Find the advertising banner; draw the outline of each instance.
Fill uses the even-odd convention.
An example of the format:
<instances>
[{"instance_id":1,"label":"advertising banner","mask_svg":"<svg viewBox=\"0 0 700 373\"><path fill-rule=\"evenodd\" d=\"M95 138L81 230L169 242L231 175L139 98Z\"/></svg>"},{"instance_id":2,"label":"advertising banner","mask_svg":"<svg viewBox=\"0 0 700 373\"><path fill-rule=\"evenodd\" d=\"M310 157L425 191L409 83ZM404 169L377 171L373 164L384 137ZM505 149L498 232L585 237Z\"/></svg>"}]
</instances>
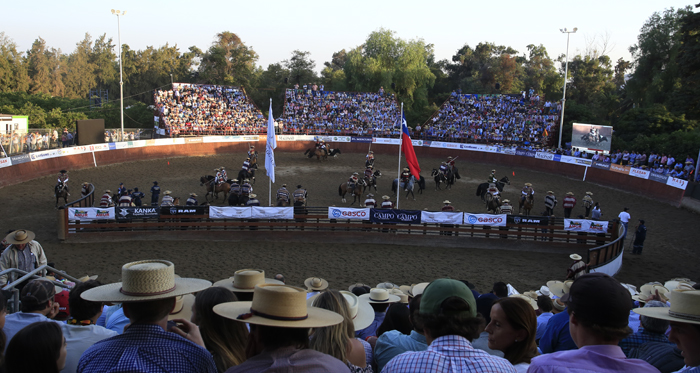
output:
<instances>
[{"instance_id":1,"label":"advertising banner","mask_svg":"<svg viewBox=\"0 0 700 373\"><path fill-rule=\"evenodd\" d=\"M266 207L252 206L252 218L259 219L294 219L294 207Z\"/></svg>"},{"instance_id":2,"label":"advertising banner","mask_svg":"<svg viewBox=\"0 0 700 373\"><path fill-rule=\"evenodd\" d=\"M351 142L356 143L372 143L372 137L359 137L351 136Z\"/></svg>"},{"instance_id":3,"label":"advertising banner","mask_svg":"<svg viewBox=\"0 0 700 373\"><path fill-rule=\"evenodd\" d=\"M209 206L209 219L248 219L252 217L252 211L251 207L229 207Z\"/></svg>"},{"instance_id":4,"label":"advertising banner","mask_svg":"<svg viewBox=\"0 0 700 373\"><path fill-rule=\"evenodd\" d=\"M143 207L115 207L116 217L117 220L137 219L150 218L159 218L160 214L160 207L152 206L147 206Z\"/></svg>"},{"instance_id":5,"label":"advertising banner","mask_svg":"<svg viewBox=\"0 0 700 373\"><path fill-rule=\"evenodd\" d=\"M400 139L386 138L378 138L374 137L372 141L377 144L383 144L398 145L402 142L401 141Z\"/></svg>"},{"instance_id":6,"label":"advertising banner","mask_svg":"<svg viewBox=\"0 0 700 373\"><path fill-rule=\"evenodd\" d=\"M504 148L502 149L502 153L510 155L516 155L517 150L516 148L512 148L508 147L509 148Z\"/></svg>"},{"instance_id":7,"label":"advertising banner","mask_svg":"<svg viewBox=\"0 0 700 373\"><path fill-rule=\"evenodd\" d=\"M5 158L0 158L0 168L7 167L12 165L11 158L7 157L3 157Z\"/></svg>"},{"instance_id":8,"label":"advertising banner","mask_svg":"<svg viewBox=\"0 0 700 373\"><path fill-rule=\"evenodd\" d=\"M539 217L529 216L507 215L507 222L509 223L521 225L549 225L549 217Z\"/></svg>"},{"instance_id":9,"label":"advertising banner","mask_svg":"<svg viewBox=\"0 0 700 373\"><path fill-rule=\"evenodd\" d=\"M420 224L421 220L421 211L401 210L375 209L373 207L370 211L370 220L375 223L392 223L415 224Z\"/></svg>"},{"instance_id":10,"label":"advertising banner","mask_svg":"<svg viewBox=\"0 0 700 373\"><path fill-rule=\"evenodd\" d=\"M195 137L191 138L184 138L186 144L187 143L202 143L203 141L204 140L200 137Z\"/></svg>"},{"instance_id":11,"label":"advertising banner","mask_svg":"<svg viewBox=\"0 0 700 373\"><path fill-rule=\"evenodd\" d=\"M437 212L421 211L421 223L434 223L457 224L462 224L463 218L463 213L457 212Z\"/></svg>"},{"instance_id":12,"label":"advertising banner","mask_svg":"<svg viewBox=\"0 0 700 373\"><path fill-rule=\"evenodd\" d=\"M68 209L68 219L71 220L89 221L92 220L115 220L115 207L105 208L98 208L82 207L78 208L72 207Z\"/></svg>"},{"instance_id":13,"label":"advertising banner","mask_svg":"<svg viewBox=\"0 0 700 373\"><path fill-rule=\"evenodd\" d=\"M30 157L32 161L36 161L38 160L54 158L62 156L61 150L59 149L55 149L51 150L41 151L30 153Z\"/></svg>"},{"instance_id":14,"label":"advertising banner","mask_svg":"<svg viewBox=\"0 0 700 373\"><path fill-rule=\"evenodd\" d=\"M684 190L686 189L688 182L687 180L684 180L669 176L666 184L673 187Z\"/></svg>"},{"instance_id":15,"label":"advertising banner","mask_svg":"<svg viewBox=\"0 0 700 373\"><path fill-rule=\"evenodd\" d=\"M628 166L624 166L616 164L610 164L610 170L614 172L625 174L629 174L630 167Z\"/></svg>"},{"instance_id":16,"label":"advertising banner","mask_svg":"<svg viewBox=\"0 0 700 373\"><path fill-rule=\"evenodd\" d=\"M171 216L180 215L207 215L209 210L208 206L164 206L160 208L160 215L173 215Z\"/></svg>"},{"instance_id":17,"label":"advertising banner","mask_svg":"<svg viewBox=\"0 0 700 373\"><path fill-rule=\"evenodd\" d=\"M370 208L348 208L328 207L328 219L339 219L362 220L369 220L370 212Z\"/></svg>"},{"instance_id":18,"label":"advertising banner","mask_svg":"<svg viewBox=\"0 0 700 373\"><path fill-rule=\"evenodd\" d=\"M515 154L521 156L531 157L535 157L536 153L535 151L530 150L521 148L517 148Z\"/></svg>"},{"instance_id":19,"label":"advertising banner","mask_svg":"<svg viewBox=\"0 0 700 373\"><path fill-rule=\"evenodd\" d=\"M174 139L170 138L159 138L154 140L154 145L158 146L167 145L173 145L174 143Z\"/></svg>"},{"instance_id":20,"label":"advertising banner","mask_svg":"<svg viewBox=\"0 0 700 373\"><path fill-rule=\"evenodd\" d=\"M586 232L595 233L606 233L608 230L608 221L597 221L582 219L565 219L564 229L568 231Z\"/></svg>"},{"instance_id":21,"label":"advertising banner","mask_svg":"<svg viewBox=\"0 0 700 373\"><path fill-rule=\"evenodd\" d=\"M277 141L315 141L315 136L313 135L278 135L277 137Z\"/></svg>"},{"instance_id":22,"label":"advertising banner","mask_svg":"<svg viewBox=\"0 0 700 373\"><path fill-rule=\"evenodd\" d=\"M650 174L650 171L637 168L631 168L629 174L631 176L632 176L644 179L648 179Z\"/></svg>"},{"instance_id":23,"label":"advertising banner","mask_svg":"<svg viewBox=\"0 0 700 373\"><path fill-rule=\"evenodd\" d=\"M561 162L565 163L581 165L586 166L591 166L593 162L589 159L585 159L576 157L566 156L562 155L560 161Z\"/></svg>"},{"instance_id":24,"label":"advertising banner","mask_svg":"<svg viewBox=\"0 0 700 373\"><path fill-rule=\"evenodd\" d=\"M595 168L610 170L610 164L608 163L603 162L593 161L592 166Z\"/></svg>"},{"instance_id":25,"label":"advertising banner","mask_svg":"<svg viewBox=\"0 0 700 373\"><path fill-rule=\"evenodd\" d=\"M349 136L317 136L317 138L322 139L326 142L351 142L351 137Z\"/></svg>"},{"instance_id":26,"label":"advertising banner","mask_svg":"<svg viewBox=\"0 0 700 373\"><path fill-rule=\"evenodd\" d=\"M507 216L509 215L503 214L498 215L486 214L478 214L464 213L464 224L475 225L501 226L506 226L507 222Z\"/></svg>"},{"instance_id":27,"label":"advertising banner","mask_svg":"<svg viewBox=\"0 0 700 373\"><path fill-rule=\"evenodd\" d=\"M649 179L650 180L656 181L665 184L667 183L668 177L667 175L664 175L653 172L650 172Z\"/></svg>"},{"instance_id":28,"label":"advertising banner","mask_svg":"<svg viewBox=\"0 0 700 373\"><path fill-rule=\"evenodd\" d=\"M202 138L202 142L205 143L229 142L236 142L251 141L244 139L244 136L233 136L227 135L229 136L206 136Z\"/></svg>"},{"instance_id":29,"label":"advertising banner","mask_svg":"<svg viewBox=\"0 0 700 373\"><path fill-rule=\"evenodd\" d=\"M11 159L11 163L14 165L29 162L31 161L30 155L28 154L21 154L19 155L15 155L10 157Z\"/></svg>"},{"instance_id":30,"label":"advertising banner","mask_svg":"<svg viewBox=\"0 0 700 373\"><path fill-rule=\"evenodd\" d=\"M553 161L554 159L554 155L553 153L545 152L536 152L535 157L535 158L540 159Z\"/></svg>"}]
</instances>

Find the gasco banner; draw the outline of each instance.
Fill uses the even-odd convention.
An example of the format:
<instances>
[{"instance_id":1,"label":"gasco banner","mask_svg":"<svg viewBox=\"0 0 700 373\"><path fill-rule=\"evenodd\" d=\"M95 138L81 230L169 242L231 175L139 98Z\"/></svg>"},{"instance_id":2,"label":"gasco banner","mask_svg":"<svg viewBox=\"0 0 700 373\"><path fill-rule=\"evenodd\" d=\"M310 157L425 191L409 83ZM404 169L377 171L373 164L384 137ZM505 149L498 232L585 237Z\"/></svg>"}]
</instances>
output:
<instances>
[{"instance_id":1,"label":"gasco banner","mask_svg":"<svg viewBox=\"0 0 700 373\"><path fill-rule=\"evenodd\" d=\"M494 215L490 214L478 214L464 213L464 224L473 225L503 226L506 226L507 220L507 215L505 214Z\"/></svg>"},{"instance_id":2,"label":"gasco banner","mask_svg":"<svg viewBox=\"0 0 700 373\"><path fill-rule=\"evenodd\" d=\"M338 219L361 220L369 220L370 208L348 208L328 207L328 219Z\"/></svg>"},{"instance_id":3,"label":"gasco banner","mask_svg":"<svg viewBox=\"0 0 700 373\"><path fill-rule=\"evenodd\" d=\"M608 221L597 221L581 219L565 219L564 229L568 231L588 232L593 233L606 233L608 230Z\"/></svg>"},{"instance_id":4,"label":"gasco banner","mask_svg":"<svg viewBox=\"0 0 700 373\"><path fill-rule=\"evenodd\" d=\"M91 220L115 220L115 207L103 208L98 208L82 207L78 208L72 207L68 209L68 220L78 220L82 221Z\"/></svg>"},{"instance_id":5,"label":"gasco banner","mask_svg":"<svg viewBox=\"0 0 700 373\"><path fill-rule=\"evenodd\" d=\"M269 207L251 206L252 218L259 219L294 219L294 207Z\"/></svg>"},{"instance_id":6,"label":"gasco banner","mask_svg":"<svg viewBox=\"0 0 700 373\"><path fill-rule=\"evenodd\" d=\"M463 213L457 212L437 212L421 211L421 223L434 223L457 224L462 224L463 217Z\"/></svg>"},{"instance_id":7,"label":"gasco banner","mask_svg":"<svg viewBox=\"0 0 700 373\"><path fill-rule=\"evenodd\" d=\"M229 207L209 206L209 219L248 219L252 217L252 212L251 207Z\"/></svg>"},{"instance_id":8,"label":"gasco banner","mask_svg":"<svg viewBox=\"0 0 700 373\"><path fill-rule=\"evenodd\" d=\"M374 209L373 207L370 211L370 220L375 223L392 223L415 224L419 224L421 221L421 211L403 210L381 209Z\"/></svg>"}]
</instances>

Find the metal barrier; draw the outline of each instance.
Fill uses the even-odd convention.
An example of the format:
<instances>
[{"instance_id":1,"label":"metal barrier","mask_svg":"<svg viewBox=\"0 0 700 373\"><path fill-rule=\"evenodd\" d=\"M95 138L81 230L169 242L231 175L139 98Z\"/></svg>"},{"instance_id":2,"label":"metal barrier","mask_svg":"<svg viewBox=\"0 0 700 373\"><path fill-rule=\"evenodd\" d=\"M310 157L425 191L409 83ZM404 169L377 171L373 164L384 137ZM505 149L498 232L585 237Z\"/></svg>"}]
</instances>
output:
<instances>
[{"instance_id":1,"label":"metal barrier","mask_svg":"<svg viewBox=\"0 0 700 373\"><path fill-rule=\"evenodd\" d=\"M47 265L43 265L29 272L24 271L16 268L10 268L0 272L0 276L4 275L8 275L8 283L1 289L4 291L12 291L12 298L8 300L8 309L9 313L19 312L20 306L20 299L19 294L20 290L15 287L27 280L38 278L42 278L43 277L36 274L49 270L55 273L61 273L61 276L77 284L79 280L56 269ZM69 286L59 281L51 281L54 285L64 288L69 288ZM18 275L22 276L16 279L14 279Z\"/></svg>"},{"instance_id":2,"label":"metal barrier","mask_svg":"<svg viewBox=\"0 0 700 373\"><path fill-rule=\"evenodd\" d=\"M613 234L613 241L601 246L589 249L588 252L587 262L589 271L598 268L600 268L616 260L624 252L624 238L626 235L627 227L615 220L611 231ZM619 267L615 272L619 271Z\"/></svg>"},{"instance_id":3,"label":"metal barrier","mask_svg":"<svg viewBox=\"0 0 700 373\"><path fill-rule=\"evenodd\" d=\"M92 207L94 204L94 199L95 187L93 184L89 184L90 186L90 192L85 196L75 201L68 203L67 204L63 206L63 208L74 207Z\"/></svg>"}]
</instances>

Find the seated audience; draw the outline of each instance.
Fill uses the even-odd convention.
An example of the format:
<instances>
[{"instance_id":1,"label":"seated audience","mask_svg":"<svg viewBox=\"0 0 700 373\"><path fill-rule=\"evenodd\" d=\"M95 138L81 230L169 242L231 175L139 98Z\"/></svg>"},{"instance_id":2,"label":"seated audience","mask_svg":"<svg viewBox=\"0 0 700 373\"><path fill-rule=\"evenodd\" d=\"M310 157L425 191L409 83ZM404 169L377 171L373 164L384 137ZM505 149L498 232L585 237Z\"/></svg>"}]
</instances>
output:
<instances>
[{"instance_id":1,"label":"seated audience","mask_svg":"<svg viewBox=\"0 0 700 373\"><path fill-rule=\"evenodd\" d=\"M408 335L398 330L390 330L383 333L379 336L376 342L374 354L379 373L387 363L396 356L409 351L423 351L427 349L427 342L423 332L423 328L418 315L422 293L412 299L409 304L410 320L413 328Z\"/></svg>"},{"instance_id":2,"label":"seated audience","mask_svg":"<svg viewBox=\"0 0 700 373\"><path fill-rule=\"evenodd\" d=\"M67 353L66 348L66 341L62 334L60 324L53 322L35 322L25 327L16 333L8 345L5 358L5 368L7 373L17 373L36 372L57 373L65 367Z\"/></svg>"},{"instance_id":3,"label":"seated audience","mask_svg":"<svg viewBox=\"0 0 700 373\"><path fill-rule=\"evenodd\" d=\"M529 303L520 298L511 297L501 299L495 302L491 310L491 321L485 329L489 334L488 346L492 349L504 352L504 356L515 368L517 372L527 372L531 359L539 354L535 340L537 321L535 312Z\"/></svg>"},{"instance_id":4,"label":"seated audience","mask_svg":"<svg viewBox=\"0 0 700 373\"><path fill-rule=\"evenodd\" d=\"M3 330L6 336L8 345L16 333L28 325L38 322L47 322L45 321L57 322L52 320L59 312L59 305L54 301L55 289L54 284L47 280L43 279L36 279L31 281L23 288L20 296L21 304L21 312L17 312L6 316Z\"/></svg>"}]
</instances>

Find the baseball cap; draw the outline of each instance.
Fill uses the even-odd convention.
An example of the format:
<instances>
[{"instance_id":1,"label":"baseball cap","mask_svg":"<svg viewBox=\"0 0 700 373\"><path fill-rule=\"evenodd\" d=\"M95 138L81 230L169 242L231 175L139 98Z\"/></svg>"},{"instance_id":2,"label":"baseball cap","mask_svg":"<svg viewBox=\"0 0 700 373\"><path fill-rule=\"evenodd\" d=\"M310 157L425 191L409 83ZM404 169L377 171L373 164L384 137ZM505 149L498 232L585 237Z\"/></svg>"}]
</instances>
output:
<instances>
[{"instance_id":1,"label":"baseball cap","mask_svg":"<svg viewBox=\"0 0 700 373\"><path fill-rule=\"evenodd\" d=\"M54 284L49 281L42 279L36 279L31 281L22 289L21 298L21 302L27 306L34 305L39 305L45 303L54 298L55 292Z\"/></svg>"},{"instance_id":2,"label":"baseball cap","mask_svg":"<svg viewBox=\"0 0 700 373\"><path fill-rule=\"evenodd\" d=\"M458 297L464 300L469 306L469 316L476 317L477 308L475 299L473 294L467 285L459 281L447 278L434 280L426 287L422 294L419 313L425 315L437 315L441 313L442 303L447 299L451 297Z\"/></svg>"},{"instance_id":3,"label":"baseball cap","mask_svg":"<svg viewBox=\"0 0 700 373\"><path fill-rule=\"evenodd\" d=\"M604 273L590 273L581 276L573 282L568 293L563 296L562 300L573 313L580 319L599 326L618 328L628 326L629 320L629 313L632 308L632 302L630 294L617 280Z\"/></svg>"}]
</instances>

